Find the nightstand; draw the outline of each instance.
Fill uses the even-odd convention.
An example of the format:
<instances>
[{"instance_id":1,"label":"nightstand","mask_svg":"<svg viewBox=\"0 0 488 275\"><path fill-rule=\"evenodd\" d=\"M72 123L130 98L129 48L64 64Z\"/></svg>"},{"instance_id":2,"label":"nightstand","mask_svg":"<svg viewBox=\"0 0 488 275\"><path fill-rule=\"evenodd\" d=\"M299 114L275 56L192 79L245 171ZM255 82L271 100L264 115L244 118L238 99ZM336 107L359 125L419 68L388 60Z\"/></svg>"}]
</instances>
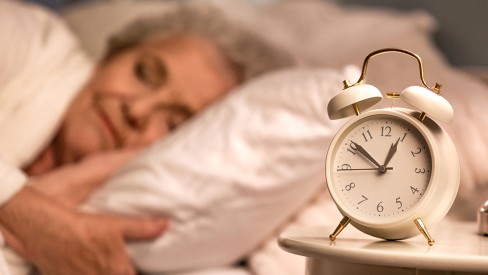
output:
<instances>
[{"instance_id":1,"label":"nightstand","mask_svg":"<svg viewBox=\"0 0 488 275\"><path fill-rule=\"evenodd\" d=\"M374 238L361 233L352 227L346 228L333 243L328 237L334 228L297 228L286 231L281 234L278 241L281 248L291 253L307 257L306 275L318 275L355 274L359 275L380 274L409 275L419 274L426 275L454 274L458 275L477 274L488 274L488 237L478 235L476 222L463 222L444 219L440 224L432 229L431 233L436 242L431 248L427 245L423 236L401 241L386 241Z\"/></svg>"}]
</instances>

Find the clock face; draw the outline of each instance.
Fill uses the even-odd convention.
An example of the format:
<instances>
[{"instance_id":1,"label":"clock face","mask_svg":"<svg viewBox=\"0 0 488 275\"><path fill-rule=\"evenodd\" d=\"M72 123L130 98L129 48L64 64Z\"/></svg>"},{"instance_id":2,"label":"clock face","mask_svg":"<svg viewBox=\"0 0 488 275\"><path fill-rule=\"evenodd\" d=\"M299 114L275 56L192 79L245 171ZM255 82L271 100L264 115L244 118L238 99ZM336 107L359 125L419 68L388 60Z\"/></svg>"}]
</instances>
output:
<instances>
[{"instance_id":1,"label":"clock face","mask_svg":"<svg viewBox=\"0 0 488 275\"><path fill-rule=\"evenodd\" d=\"M328 183L334 198L351 217L355 217L367 222L376 223L392 222L406 216L419 202L428 188L432 172L432 159L428 143L422 134L410 123L399 117L383 114L366 117L357 121L351 125L337 137L328 161Z\"/></svg>"}]
</instances>

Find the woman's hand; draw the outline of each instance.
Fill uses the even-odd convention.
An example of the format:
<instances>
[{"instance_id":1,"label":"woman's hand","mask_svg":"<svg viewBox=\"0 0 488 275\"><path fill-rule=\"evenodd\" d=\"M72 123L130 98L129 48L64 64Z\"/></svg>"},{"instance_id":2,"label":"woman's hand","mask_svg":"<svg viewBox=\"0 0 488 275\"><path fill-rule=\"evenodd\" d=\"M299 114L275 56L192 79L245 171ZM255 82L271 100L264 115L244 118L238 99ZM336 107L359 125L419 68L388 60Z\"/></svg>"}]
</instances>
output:
<instances>
[{"instance_id":1,"label":"woman's hand","mask_svg":"<svg viewBox=\"0 0 488 275\"><path fill-rule=\"evenodd\" d=\"M0 227L7 244L37 267L42 274L62 275L67 274L87 274L94 275L117 274L136 274L132 263L125 249L124 240L129 241L145 240L154 238L161 234L167 227L166 219L144 218L133 218L79 213L66 208L34 190L30 187L26 186L10 200L0 208Z\"/></svg>"},{"instance_id":2,"label":"woman's hand","mask_svg":"<svg viewBox=\"0 0 488 275\"><path fill-rule=\"evenodd\" d=\"M77 163L67 165L57 168L38 176L31 178L30 185L38 191L52 198L68 207L74 208L82 203L102 184L138 152L138 150L123 150L96 154L84 159Z\"/></svg>"}]
</instances>

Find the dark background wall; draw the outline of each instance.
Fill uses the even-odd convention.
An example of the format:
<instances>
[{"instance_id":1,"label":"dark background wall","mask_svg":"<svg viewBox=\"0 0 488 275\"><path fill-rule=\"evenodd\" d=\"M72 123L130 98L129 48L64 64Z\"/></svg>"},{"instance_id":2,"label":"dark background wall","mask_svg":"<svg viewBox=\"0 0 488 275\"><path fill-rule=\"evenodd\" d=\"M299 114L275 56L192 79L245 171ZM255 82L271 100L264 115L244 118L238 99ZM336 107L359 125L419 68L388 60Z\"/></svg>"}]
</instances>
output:
<instances>
[{"instance_id":1,"label":"dark background wall","mask_svg":"<svg viewBox=\"0 0 488 275\"><path fill-rule=\"evenodd\" d=\"M488 66L488 1L484 0L381 0L336 0L336 2L348 5L376 6L393 8L402 10L423 9L427 11L435 17L439 24L438 32L435 35L435 41L438 46L447 56L449 60L453 65L462 66Z\"/></svg>"}]
</instances>

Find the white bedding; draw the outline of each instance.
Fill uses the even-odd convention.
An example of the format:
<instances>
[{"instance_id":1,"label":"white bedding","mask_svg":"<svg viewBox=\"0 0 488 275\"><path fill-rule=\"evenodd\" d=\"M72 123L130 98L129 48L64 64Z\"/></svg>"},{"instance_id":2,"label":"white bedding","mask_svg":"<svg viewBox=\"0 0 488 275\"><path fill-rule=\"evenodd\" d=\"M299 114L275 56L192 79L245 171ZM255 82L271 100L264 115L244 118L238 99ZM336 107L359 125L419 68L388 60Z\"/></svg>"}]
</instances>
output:
<instances>
[{"instance_id":1,"label":"white bedding","mask_svg":"<svg viewBox=\"0 0 488 275\"><path fill-rule=\"evenodd\" d=\"M21 168L32 161L50 141L59 122L68 105L77 93L79 88L85 82L91 71L93 63L87 57L74 36L58 17L36 6L27 4L20 5L13 1L0 1L0 59L2 63L0 69L0 157L6 160L14 167ZM25 262L4 245L1 239L0 274L25 274L28 270ZM10 191L8 186L2 186L3 196L5 196L5 190ZM4 260L3 255L9 266L3 264Z\"/></svg>"},{"instance_id":2,"label":"white bedding","mask_svg":"<svg viewBox=\"0 0 488 275\"><path fill-rule=\"evenodd\" d=\"M60 19L40 8L33 5L20 5L11 1L1 1L0 6L0 40L4 43L0 44L0 59L2 63L0 74L0 124L1 128L0 143L0 154L13 165L21 167L31 162L47 144L52 137L53 132L66 108L76 94L81 85L85 82L92 69L92 63L87 57L74 36Z\"/></svg>"},{"instance_id":3,"label":"white bedding","mask_svg":"<svg viewBox=\"0 0 488 275\"><path fill-rule=\"evenodd\" d=\"M263 196L270 196L275 202L263 216L251 211L245 215L269 219L261 228L256 228L241 241L229 246L221 244L220 258L212 257L213 248L207 243L204 250L194 251L208 257L213 261L200 262L193 258L187 268L214 268L187 273L189 275L232 275L250 274L263 275L302 275L304 268L303 258L289 254L279 249L276 244L276 234L285 227L285 219L291 224L335 226L340 217L326 192L321 170L311 175L305 192L295 191L296 185L287 185L286 191L277 189L259 194L260 180L267 184L280 181L286 175L295 181L306 180L306 176L294 177L287 169L267 174L270 178L261 178L259 173L251 177L240 169L226 169L223 174L219 169L199 171L201 159L216 159L221 161L227 157L244 169L247 161L255 169L261 166L273 170L272 158L254 158L258 155L245 155L252 150L259 150L259 147L232 145L233 150L241 150L239 155L225 155L228 151L221 147L213 147L213 152L197 151L201 156L191 158L190 154L174 163L170 163L172 150L180 150L189 146L199 149L192 135L203 133L211 137L204 114L203 119L196 120L166 142L157 144L142 157L122 172L103 190L93 198L91 207L116 212L146 214L166 212L175 218L175 230L171 240L177 245L208 240L218 241L218 235L226 236L233 243L239 238L232 234L234 225L236 232L242 229L244 220L213 228L213 224L226 224L220 217L230 217L230 208L208 208L212 200L200 201L182 191L179 186L174 186L178 193L160 193L166 200L154 198L146 205L147 200L132 200L133 191L112 200L102 200L109 197L107 190L123 193L135 186L141 186L141 177L131 184L131 178L146 170L145 180L154 180L156 168L145 163L143 158L166 158L163 163L174 170L169 169L167 174L177 181L175 170L191 167L194 174L205 173L211 179L220 179L223 186L228 179L232 187L241 186L233 190L225 185L226 194L219 194L217 188L212 188L214 198L236 199L238 208L255 200L264 203ZM255 9L244 1L215 1L233 18L242 24L258 31L297 55L304 65L327 67L339 69L348 64L360 65L368 52L385 47L398 47L410 49L422 56L426 64L426 77L429 84L440 81L444 86L443 94L454 105L455 121L448 128L458 149L462 165L462 179L460 191L451 215L468 219L474 218L474 211L488 196L488 174L484 166L488 161L488 147L485 142L488 138L488 116L482 111L488 104L488 88L478 81L450 67L444 60L441 53L432 45L430 37L436 23L424 12L400 13L381 10L345 9L333 4L313 1L280 3L272 8ZM369 68L367 81L377 86L384 91L400 91L406 87L419 82L416 64L409 57L393 57L373 60ZM155 271L162 266L174 271L183 269L189 254L169 255L174 261L157 265L165 258L146 257L144 245L131 247L134 257L151 270ZM284 156L311 154L313 158L303 158L310 162L312 168L321 169L323 157L317 152L301 151L298 145L286 147L286 139L281 139ZM86 42L86 35L90 36L90 32L84 27L91 26L76 16L76 10L70 10L68 20ZM324 107L322 112L316 111L308 114L302 125L294 112L296 126L305 127L310 121L326 119L326 112ZM336 80L339 88L343 77L338 71L328 70L320 73L331 88ZM287 130L287 125L271 122L270 137ZM263 146L263 150L272 146L264 131L254 143ZM303 77L301 85L317 88L313 73ZM214 120L220 110L229 110L230 106L218 105L206 120ZM95 16L88 19L91 23L112 19L98 9L99 19ZM232 263L244 256L247 260L247 267L232 267ZM330 137L339 125L334 123L327 133L321 133L323 141ZM253 133L243 131L235 133L240 138L253 138ZM63 85L81 85L74 79L65 78ZM300 198L295 201L288 196L273 196L277 194L295 194ZM38 150L43 140L36 140L31 150ZM255 107L250 100L248 109L268 106L261 102ZM183 223L197 216L202 223ZM98 41L105 36L95 33L91 40ZM221 123L215 130L216 134L226 122L222 117ZM246 197L251 189L259 195ZM117 200L127 200L129 204L116 204ZM154 196L154 188L147 188L147 192ZM321 190L322 196L316 196L314 190ZM239 129L236 125L228 125L228 129ZM186 179L191 181L191 175L185 171ZM86 8L79 11L88 14L90 9ZM199 229L203 225L206 230L203 235ZM323 97L321 103L325 107L327 100ZM159 239L159 244L166 245L164 239ZM208 267L217 265L228 266L220 268ZM322 148L324 153L328 145L324 143ZM219 153L218 157L212 158L211 154ZM178 136L189 142L178 141ZM289 199L297 204L288 205ZM135 192L144 193L139 187ZM255 85L251 90L260 90ZM211 214L207 209L216 209ZM74 70L73 75L82 74ZM153 150L164 150L160 154ZM286 167L286 156L282 164ZM64 90L61 85L56 91ZM300 133L293 133L297 139ZM192 128L199 130L193 134ZM146 5L141 2L134 5ZM382 106L389 106L389 101ZM197 189L202 192L210 190ZM187 248L180 246L182 251Z\"/></svg>"}]
</instances>

